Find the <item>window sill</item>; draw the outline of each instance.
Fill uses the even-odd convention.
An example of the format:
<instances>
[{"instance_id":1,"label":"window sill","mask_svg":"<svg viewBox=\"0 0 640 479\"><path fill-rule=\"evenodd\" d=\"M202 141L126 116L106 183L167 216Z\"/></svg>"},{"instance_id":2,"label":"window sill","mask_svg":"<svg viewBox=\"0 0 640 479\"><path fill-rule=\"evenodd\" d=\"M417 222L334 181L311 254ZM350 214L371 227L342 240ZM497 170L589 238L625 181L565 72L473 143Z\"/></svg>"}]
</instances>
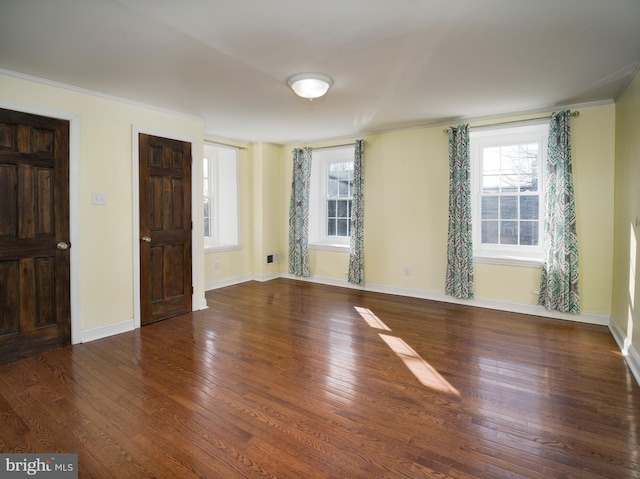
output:
<instances>
[{"instance_id":1,"label":"window sill","mask_svg":"<svg viewBox=\"0 0 640 479\"><path fill-rule=\"evenodd\" d=\"M205 245L205 254L208 253L220 252L240 250L243 248L241 244L238 244L234 245L211 245L209 246Z\"/></svg>"},{"instance_id":2,"label":"window sill","mask_svg":"<svg viewBox=\"0 0 640 479\"><path fill-rule=\"evenodd\" d=\"M350 244L326 243L315 243L307 245L310 250L333 251L338 252L349 252L350 248Z\"/></svg>"},{"instance_id":3,"label":"window sill","mask_svg":"<svg viewBox=\"0 0 640 479\"><path fill-rule=\"evenodd\" d=\"M540 268L542 264L542 259L536 258L527 258L515 256L504 255L496 256L478 255L474 255L473 259L474 263L504 265L536 268Z\"/></svg>"}]
</instances>

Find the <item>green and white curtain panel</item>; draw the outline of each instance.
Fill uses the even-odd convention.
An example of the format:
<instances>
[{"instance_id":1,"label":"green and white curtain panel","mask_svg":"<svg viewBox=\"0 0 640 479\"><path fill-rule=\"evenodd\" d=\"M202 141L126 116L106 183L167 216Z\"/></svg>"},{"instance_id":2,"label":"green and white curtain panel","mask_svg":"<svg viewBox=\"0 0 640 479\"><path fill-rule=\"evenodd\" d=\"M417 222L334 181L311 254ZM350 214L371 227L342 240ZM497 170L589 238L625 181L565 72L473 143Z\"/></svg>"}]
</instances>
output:
<instances>
[{"instance_id":1,"label":"green and white curtain panel","mask_svg":"<svg viewBox=\"0 0 640 479\"><path fill-rule=\"evenodd\" d=\"M469 125L465 124L449 128L449 140L448 144L450 181L449 186L449 213L445 293L459 299L470 299L474 297L474 281L472 229L471 194L471 180L469 138Z\"/></svg>"},{"instance_id":2,"label":"green and white curtain panel","mask_svg":"<svg viewBox=\"0 0 640 479\"><path fill-rule=\"evenodd\" d=\"M293 164L292 187L290 203L289 226L289 273L297 276L310 277L308 253L309 207L312 152L311 148L293 149Z\"/></svg>"},{"instance_id":3,"label":"green and white curtain panel","mask_svg":"<svg viewBox=\"0 0 640 479\"><path fill-rule=\"evenodd\" d=\"M544 249L540 294L538 303L548 309L564 312L580 313L580 304L578 288L578 251L571 157L570 130L570 112L566 110L552 115L550 123L547 160L545 172L545 198L546 210L544 226Z\"/></svg>"},{"instance_id":4,"label":"green and white curtain panel","mask_svg":"<svg viewBox=\"0 0 640 479\"><path fill-rule=\"evenodd\" d=\"M355 284L364 285L364 243L363 232L364 210L364 193L363 189L364 183L364 140L357 140L355 146L354 164L353 193L351 221L350 255L349 260L348 281Z\"/></svg>"}]
</instances>

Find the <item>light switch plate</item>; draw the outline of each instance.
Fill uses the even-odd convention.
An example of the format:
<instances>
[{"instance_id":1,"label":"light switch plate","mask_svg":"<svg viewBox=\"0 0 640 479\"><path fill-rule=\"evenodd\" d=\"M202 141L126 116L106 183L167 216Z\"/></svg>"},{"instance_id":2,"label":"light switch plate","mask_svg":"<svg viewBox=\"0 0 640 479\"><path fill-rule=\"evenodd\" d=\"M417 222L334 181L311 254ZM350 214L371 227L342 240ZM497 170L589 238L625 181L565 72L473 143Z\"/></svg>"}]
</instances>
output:
<instances>
[{"instance_id":1,"label":"light switch plate","mask_svg":"<svg viewBox=\"0 0 640 479\"><path fill-rule=\"evenodd\" d=\"M106 195L105 193L93 192L92 195L92 204L95 205L106 205Z\"/></svg>"}]
</instances>

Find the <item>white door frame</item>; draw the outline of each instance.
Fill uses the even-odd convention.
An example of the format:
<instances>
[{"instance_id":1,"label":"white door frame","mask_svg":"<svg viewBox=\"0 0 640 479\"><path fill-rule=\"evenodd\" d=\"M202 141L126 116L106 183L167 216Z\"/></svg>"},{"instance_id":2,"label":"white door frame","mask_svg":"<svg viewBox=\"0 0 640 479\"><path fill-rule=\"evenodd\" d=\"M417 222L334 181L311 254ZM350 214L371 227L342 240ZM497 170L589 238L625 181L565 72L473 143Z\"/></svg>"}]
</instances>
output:
<instances>
[{"instance_id":1,"label":"white door frame","mask_svg":"<svg viewBox=\"0 0 640 479\"><path fill-rule=\"evenodd\" d=\"M6 109L37 115L70 121L69 136L69 235L71 245L70 252L70 297L71 343L77 344L82 342L82 328L80 316L81 307L80 284L80 231L79 196L80 142L80 115L76 113L57 110L14 102L8 100L0 99L0 107Z\"/></svg>"}]
</instances>

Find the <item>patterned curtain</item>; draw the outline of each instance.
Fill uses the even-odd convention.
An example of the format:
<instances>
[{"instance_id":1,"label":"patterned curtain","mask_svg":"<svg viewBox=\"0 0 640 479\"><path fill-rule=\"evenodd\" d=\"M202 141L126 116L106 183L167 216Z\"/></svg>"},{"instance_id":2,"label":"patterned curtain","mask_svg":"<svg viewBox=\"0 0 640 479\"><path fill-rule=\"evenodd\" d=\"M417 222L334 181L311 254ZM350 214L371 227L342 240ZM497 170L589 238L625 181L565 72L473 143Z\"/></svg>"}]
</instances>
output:
<instances>
[{"instance_id":1,"label":"patterned curtain","mask_svg":"<svg viewBox=\"0 0 640 479\"><path fill-rule=\"evenodd\" d=\"M363 226L364 214L364 195L363 191L364 181L364 140L357 140L355 145L354 166L353 191L353 197L351 219L351 228L350 251L348 278L349 282L360 285L364 285L364 270L363 272L364 258Z\"/></svg>"},{"instance_id":2,"label":"patterned curtain","mask_svg":"<svg viewBox=\"0 0 640 479\"><path fill-rule=\"evenodd\" d=\"M297 276L310 277L308 255L308 240L309 206L312 148L293 149L293 164L292 189L290 203L289 228L289 273Z\"/></svg>"},{"instance_id":3,"label":"patterned curtain","mask_svg":"<svg viewBox=\"0 0 640 479\"><path fill-rule=\"evenodd\" d=\"M576 314L580 312L578 285L578 252L571 158L570 131L570 113L568 110L552 114L550 125L547 162L545 172L545 198L546 210L544 228L544 250L540 294L538 303L546 308Z\"/></svg>"},{"instance_id":4,"label":"patterned curtain","mask_svg":"<svg viewBox=\"0 0 640 479\"><path fill-rule=\"evenodd\" d=\"M471 202L471 181L469 139L469 125L460 125L449 129L449 141L448 145L450 178L449 187L449 212L447 258L445 293L460 299L470 299L474 297L473 268L472 227Z\"/></svg>"}]
</instances>

